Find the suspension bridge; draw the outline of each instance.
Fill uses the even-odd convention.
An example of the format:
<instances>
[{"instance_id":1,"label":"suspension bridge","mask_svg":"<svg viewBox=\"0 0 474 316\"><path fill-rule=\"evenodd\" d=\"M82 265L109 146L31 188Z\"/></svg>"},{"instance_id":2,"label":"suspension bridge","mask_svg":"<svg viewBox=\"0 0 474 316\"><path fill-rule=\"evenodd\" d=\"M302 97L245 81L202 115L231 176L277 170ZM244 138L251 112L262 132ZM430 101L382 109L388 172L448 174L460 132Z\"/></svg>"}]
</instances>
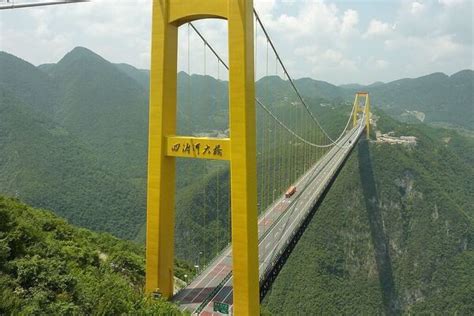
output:
<instances>
[{"instance_id":1,"label":"suspension bridge","mask_svg":"<svg viewBox=\"0 0 474 316\"><path fill-rule=\"evenodd\" d=\"M174 300L184 311L204 315L234 314L239 315L259 315L259 302L266 293L352 150L365 131L369 137L370 119L370 100L367 92L357 92L351 111L347 111L347 121L339 131L326 127L315 105L307 102L290 75L261 19L253 6L253 0L153 0L152 52L150 86L146 267L146 293ZM231 198L226 203L216 204L216 216L223 207L230 213L229 217L231 236L229 242L187 286L174 293L174 253L175 161L177 157L229 161ZM221 72L228 72L228 96L220 100L228 104L229 136L213 138L177 135L177 82L178 28L187 24L188 36L188 54L192 51L189 38L192 31L203 44L204 54L204 74L207 74L207 53L211 54L217 65L217 80L221 81ZM227 64L192 21L209 18L228 20L229 56ZM9 9L85 2L89 0L23 1L3 0L0 4L0 9ZM284 80L287 94L273 89L268 81L262 83L255 94L255 74L258 68L265 78L277 77ZM190 74L190 59L188 55L188 74ZM263 65L258 65L257 60L263 60Z\"/></svg>"},{"instance_id":2,"label":"suspension bridge","mask_svg":"<svg viewBox=\"0 0 474 316\"><path fill-rule=\"evenodd\" d=\"M328 189L364 131L369 135L370 119L370 100L367 92L357 93L351 110L347 109L347 122L337 131L326 128L314 104L307 102L290 75L260 17L253 7L253 0L155 0L153 5L152 56L150 95L148 181L146 292L175 301L183 310L196 314L211 315L216 314L259 315L259 302L264 296ZM192 282L175 294L173 285L175 205L174 199L175 167L176 158L223 160L229 162L231 198L228 205L231 236L228 245L217 254ZM189 37L191 32L198 36L204 50L204 74L208 74L205 66L213 61L207 57L209 53L217 64L217 79L226 70L228 78L229 135L213 138L177 135L177 114L180 101L177 97L178 29L187 24L188 48L188 74L191 48ZM192 21L213 18L228 20L229 55L227 64ZM266 79L255 94L255 73L259 70L267 78L278 77L284 81L290 94L278 96ZM217 205L216 216L223 207Z\"/></svg>"}]
</instances>

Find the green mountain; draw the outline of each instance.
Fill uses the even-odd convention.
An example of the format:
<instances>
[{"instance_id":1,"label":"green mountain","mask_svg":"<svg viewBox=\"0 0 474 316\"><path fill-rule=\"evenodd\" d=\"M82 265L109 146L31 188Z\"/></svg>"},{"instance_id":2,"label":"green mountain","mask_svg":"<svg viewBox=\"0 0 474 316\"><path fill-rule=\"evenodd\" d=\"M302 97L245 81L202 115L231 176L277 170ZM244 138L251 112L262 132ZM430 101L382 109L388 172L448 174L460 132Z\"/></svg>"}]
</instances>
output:
<instances>
[{"instance_id":1,"label":"green mountain","mask_svg":"<svg viewBox=\"0 0 474 316\"><path fill-rule=\"evenodd\" d=\"M89 145L109 164L117 164L111 167L116 171L121 171L125 176L133 178L143 178L145 169L141 166L146 159L147 119L147 92L142 86L115 66L94 53L84 48L78 47L67 54L54 66L49 67L48 74L51 79L58 83L58 97L59 107L55 113L54 117L56 121Z\"/></svg>"},{"instance_id":2,"label":"green mountain","mask_svg":"<svg viewBox=\"0 0 474 316\"><path fill-rule=\"evenodd\" d=\"M115 66L133 79L143 88L148 91L149 91L149 77L150 73L149 70L142 69L138 69L130 65L122 63L118 64L115 64Z\"/></svg>"},{"instance_id":3,"label":"green mountain","mask_svg":"<svg viewBox=\"0 0 474 316\"><path fill-rule=\"evenodd\" d=\"M60 62L37 67L6 53L0 53L1 74L0 81L1 105L0 128L1 132L0 147L5 154L0 159L0 192L13 196L18 196L35 206L52 209L75 224L102 231L107 231L120 237L134 239L145 220L145 203L148 84L148 72L123 64L118 65L112 64L87 49L78 47L66 55ZM224 133L227 125L227 83L209 77L191 76L181 73L179 77L179 95L178 128L182 134L213 132ZM178 162L179 174L192 173L199 178L207 174L210 165L184 160ZM178 189L190 184L193 180L179 177L177 185ZM188 86L192 86L191 93L185 92ZM209 91L210 95L204 95L201 91Z\"/></svg>"},{"instance_id":4,"label":"green mountain","mask_svg":"<svg viewBox=\"0 0 474 316\"><path fill-rule=\"evenodd\" d=\"M33 111L37 114L52 116L56 110L57 104L55 96L56 85L47 75L31 64L8 53L0 51L0 91L6 91L20 100L22 105ZM2 99L2 105L6 102Z\"/></svg>"},{"instance_id":5,"label":"green mountain","mask_svg":"<svg viewBox=\"0 0 474 316\"><path fill-rule=\"evenodd\" d=\"M217 80L211 76L189 75L181 71L178 75L178 93L177 100L178 106L177 125L179 134L187 135L215 131L219 131L223 132L228 129L228 85L226 81Z\"/></svg>"},{"instance_id":6,"label":"green mountain","mask_svg":"<svg viewBox=\"0 0 474 316\"><path fill-rule=\"evenodd\" d=\"M181 314L175 305L159 300L146 299L142 291L144 284L144 250L132 243L119 240L107 234L99 234L74 227L49 212L32 208L16 200L0 197L0 315L118 315L122 314L151 315L177 315ZM178 266L177 272L190 272L186 266Z\"/></svg>"},{"instance_id":7,"label":"green mountain","mask_svg":"<svg viewBox=\"0 0 474 316\"><path fill-rule=\"evenodd\" d=\"M108 231L125 238L133 238L144 220L145 192L139 189L130 180L122 179L104 167L96 157L96 153L85 144L70 134L66 129L46 118L27 110L25 105L7 92L1 91L2 105L0 109L0 150L2 154L0 158L0 192L19 197L36 206L54 209L56 213L69 219L72 223L101 231Z\"/></svg>"},{"instance_id":8,"label":"green mountain","mask_svg":"<svg viewBox=\"0 0 474 316\"><path fill-rule=\"evenodd\" d=\"M355 84L343 85L338 87L325 82L309 79L301 79L294 81L305 98L317 97L329 100L344 100L352 102L356 91L369 91L373 105L382 109L396 119L409 122L423 122L433 124L439 124L471 130L474 130L474 101L472 92L474 88L474 70L463 70L450 76L440 73L436 73L412 79L402 79L387 83L377 82L367 86Z\"/></svg>"},{"instance_id":9,"label":"green mountain","mask_svg":"<svg viewBox=\"0 0 474 316\"><path fill-rule=\"evenodd\" d=\"M460 136L456 132L419 125L399 124L381 113L377 126L385 133L393 130L396 136L408 135L417 136L417 145L398 145L361 141L352 154L280 273L264 301L265 307L274 315L301 314L451 314L468 315L474 313L472 297L474 290L474 185L474 172L472 161L474 139Z\"/></svg>"},{"instance_id":10,"label":"green mountain","mask_svg":"<svg viewBox=\"0 0 474 316\"><path fill-rule=\"evenodd\" d=\"M12 196L18 196L35 206L54 209L56 213L69 219L72 223L102 231L108 231L125 238L134 238L145 219L145 200L144 179L140 182L133 179L130 171L126 177L120 167L124 164L123 160L111 159L107 152L98 150L92 142L86 140L85 133L76 132L59 121L59 82L35 67L11 55L2 52L0 56L2 71L0 90L0 149L3 154L0 159L0 193ZM146 145L141 142L140 148L144 151ZM2 75L6 72L10 77L6 78ZM141 159L146 159L143 152ZM120 152L120 147L114 151Z\"/></svg>"},{"instance_id":11,"label":"green mountain","mask_svg":"<svg viewBox=\"0 0 474 316\"><path fill-rule=\"evenodd\" d=\"M367 88L374 103L396 118L421 120L427 123L443 123L474 130L474 101L472 92L474 89L474 71L470 70L464 70L450 76L440 73L436 73L414 79L403 79L388 83L383 85ZM421 112L416 119L417 114L412 111Z\"/></svg>"}]
</instances>

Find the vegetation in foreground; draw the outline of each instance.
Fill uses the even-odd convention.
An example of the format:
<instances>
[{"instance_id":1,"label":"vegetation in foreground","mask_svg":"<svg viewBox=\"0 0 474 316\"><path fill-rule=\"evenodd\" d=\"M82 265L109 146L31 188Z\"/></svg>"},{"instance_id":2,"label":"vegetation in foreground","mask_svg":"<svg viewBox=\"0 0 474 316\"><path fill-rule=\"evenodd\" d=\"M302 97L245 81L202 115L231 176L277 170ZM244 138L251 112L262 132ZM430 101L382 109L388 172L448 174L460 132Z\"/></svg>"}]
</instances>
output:
<instances>
[{"instance_id":1,"label":"vegetation in foreground","mask_svg":"<svg viewBox=\"0 0 474 316\"><path fill-rule=\"evenodd\" d=\"M74 227L47 211L32 208L14 199L0 197L0 315L22 314L29 315L47 314L54 315L109 315L132 314L181 314L175 305L164 301L144 298L143 290L144 280L144 260L143 249L130 242L122 241L107 234L100 234ZM178 274L187 273L186 267L180 264L177 268Z\"/></svg>"}]
</instances>

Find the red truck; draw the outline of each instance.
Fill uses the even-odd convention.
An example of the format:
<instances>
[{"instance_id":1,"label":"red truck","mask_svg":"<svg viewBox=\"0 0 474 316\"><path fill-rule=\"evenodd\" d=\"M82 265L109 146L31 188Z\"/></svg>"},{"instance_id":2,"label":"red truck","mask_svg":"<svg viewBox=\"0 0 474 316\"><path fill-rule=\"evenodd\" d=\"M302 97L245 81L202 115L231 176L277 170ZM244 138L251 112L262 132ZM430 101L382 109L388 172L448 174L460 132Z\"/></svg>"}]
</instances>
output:
<instances>
[{"instance_id":1,"label":"red truck","mask_svg":"<svg viewBox=\"0 0 474 316\"><path fill-rule=\"evenodd\" d=\"M290 186L286 192L285 195L286 198L290 198L296 191L296 187L294 186Z\"/></svg>"}]
</instances>

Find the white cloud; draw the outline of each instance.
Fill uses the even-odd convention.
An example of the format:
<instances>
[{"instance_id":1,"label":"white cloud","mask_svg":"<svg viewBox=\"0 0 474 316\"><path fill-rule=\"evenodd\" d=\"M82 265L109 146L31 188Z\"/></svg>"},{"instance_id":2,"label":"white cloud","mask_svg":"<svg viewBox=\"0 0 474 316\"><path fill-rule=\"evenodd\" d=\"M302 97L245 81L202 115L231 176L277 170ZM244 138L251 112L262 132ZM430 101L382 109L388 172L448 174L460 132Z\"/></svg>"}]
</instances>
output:
<instances>
[{"instance_id":1,"label":"white cloud","mask_svg":"<svg viewBox=\"0 0 474 316\"><path fill-rule=\"evenodd\" d=\"M386 69L388 67L389 63L385 60L381 59L377 59L375 62L375 67L379 69Z\"/></svg>"},{"instance_id":2,"label":"white cloud","mask_svg":"<svg viewBox=\"0 0 474 316\"><path fill-rule=\"evenodd\" d=\"M341 29L341 33L345 35L350 34L356 31L356 28L359 22L359 16L357 11L350 9L346 11L345 10L342 20Z\"/></svg>"},{"instance_id":3,"label":"white cloud","mask_svg":"<svg viewBox=\"0 0 474 316\"><path fill-rule=\"evenodd\" d=\"M447 60L455 57L463 51L463 47L459 44L453 41L452 36L448 35L443 35L438 37L434 38L428 40L427 46L431 56L430 61L432 62L436 62L443 59Z\"/></svg>"},{"instance_id":4,"label":"white cloud","mask_svg":"<svg viewBox=\"0 0 474 316\"><path fill-rule=\"evenodd\" d=\"M272 25L274 28L282 33L288 33L290 36L298 38L313 35L320 36L318 35L337 32L341 26L341 22L340 18L337 14L337 7L333 4L327 4L323 1L305 1L300 6L296 15L288 15L285 13L280 16Z\"/></svg>"},{"instance_id":5,"label":"white cloud","mask_svg":"<svg viewBox=\"0 0 474 316\"><path fill-rule=\"evenodd\" d=\"M440 35L442 36L419 38L421 37L404 37L400 36L395 39L385 41L385 46L388 51L390 51L399 56L400 59L405 60L409 58L412 63L427 69L431 68L435 71L441 71L441 69L436 69L436 67L443 66L453 61L461 62L469 59L470 50L455 42L451 36L447 35Z\"/></svg>"},{"instance_id":6,"label":"white cloud","mask_svg":"<svg viewBox=\"0 0 474 316\"><path fill-rule=\"evenodd\" d=\"M372 19L364 36L367 37L383 36L388 34L392 28L388 23L385 23L380 21L376 19Z\"/></svg>"},{"instance_id":7,"label":"white cloud","mask_svg":"<svg viewBox=\"0 0 474 316\"><path fill-rule=\"evenodd\" d=\"M451 7L460 5L465 3L465 1L463 0L438 0L440 4L441 4L447 7Z\"/></svg>"},{"instance_id":8,"label":"white cloud","mask_svg":"<svg viewBox=\"0 0 474 316\"><path fill-rule=\"evenodd\" d=\"M276 0L262 0L258 1L255 1L254 5L257 11L257 13L263 17L264 16L271 15L273 10L274 9L276 4Z\"/></svg>"},{"instance_id":9,"label":"white cloud","mask_svg":"<svg viewBox=\"0 0 474 316\"><path fill-rule=\"evenodd\" d=\"M419 2L416 1L411 4L411 8L410 12L415 15L416 15L424 11L425 7L425 5Z\"/></svg>"}]
</instances>

